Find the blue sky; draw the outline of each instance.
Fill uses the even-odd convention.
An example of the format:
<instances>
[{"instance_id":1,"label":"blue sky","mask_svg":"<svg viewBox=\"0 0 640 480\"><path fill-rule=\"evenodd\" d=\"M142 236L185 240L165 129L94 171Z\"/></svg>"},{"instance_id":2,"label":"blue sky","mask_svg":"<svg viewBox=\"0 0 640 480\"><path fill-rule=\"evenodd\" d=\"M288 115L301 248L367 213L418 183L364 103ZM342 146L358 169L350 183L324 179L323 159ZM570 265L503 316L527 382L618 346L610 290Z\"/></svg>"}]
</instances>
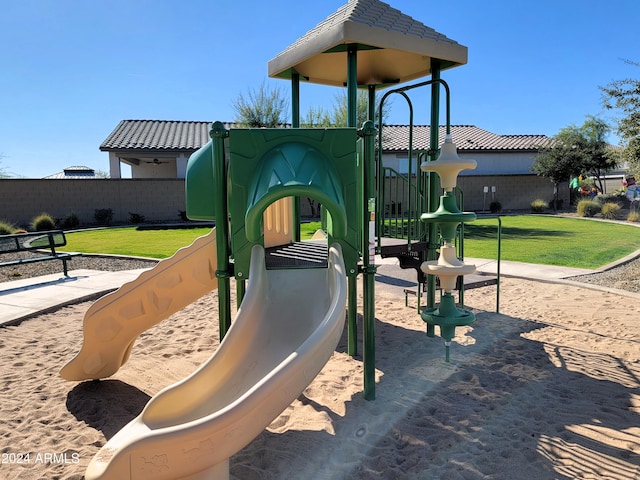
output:
<instances>
[{"instance_id":1,"label":"blue sky","mask_svg":"<svg viewBox=\"0 0 640 480\"><path fill-rule=\"evenodd\" d=\"M289 94L289 83L267 78L267 62L346 2L342 0L303 2L299 0L254 1L172 0L3 0L0 18L0 149L0 167L19 177L38 178L61 171L66 166L83 165L107 172L109 156L97 149L121 119L200 120L234 121L233 100L264 82ZM640 61L640 36L637 32L640 10L639 0L463 0L435 2L431 0L391 0L387 3L469 48L469 64L442 72L452 91L452 124L474 125L499 134L556 134L563 126L582 124L587 114L612 121L611 113L602 109L599 87L617 79L640 76L638 67L627 65L622 60ZM337 88L302 84L301 107L303 114L310 106L331 108ZM423 111L417 113L416 123L429 123L427 98ZM400 107L390 118L390 123L408 123Z\"/></svg>"}]
</instances>

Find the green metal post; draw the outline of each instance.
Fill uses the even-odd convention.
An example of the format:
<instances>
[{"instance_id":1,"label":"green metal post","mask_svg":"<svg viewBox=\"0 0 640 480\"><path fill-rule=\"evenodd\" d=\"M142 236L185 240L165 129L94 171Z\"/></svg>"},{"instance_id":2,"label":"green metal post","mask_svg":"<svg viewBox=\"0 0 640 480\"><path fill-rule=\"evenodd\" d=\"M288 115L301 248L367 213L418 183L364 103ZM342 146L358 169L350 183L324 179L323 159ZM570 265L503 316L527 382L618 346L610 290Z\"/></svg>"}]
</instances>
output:
<instances>
[{"instance_id":1,"label":"green metal post","mask_svg":"<svg viewBox=\"0 0 640 480\"><path fill-rule=\"evenodd\" d=\"M499 313L500 303L500 286L501 278L500 280L501 258L501 246L502 226L502 222L499 214L497 218L498 224L498 236L497 241L498 239L497 258L497 281L496 304L496 313Z\"/></svg>"},{"instance_id":2,"label":"green metal post","mask_svg":"<svg viewBox=\"0 0 640 480\"><path fill-rule=\"evenodd\" d=\"M300 128L300 74L294 71L291 78L292 94L292 128ZM301 201L300 197L297 196L293 198L292 207L292 224L293 242L299 242L301 238L300 229Z\"/></svg>"},{"instance_id":3,"label":"green metal post","mask_svg":"<svg viewBox=\"0 0 640 480\"><path fill-rule=\"evenodd\" d=\"M236 303L238 306L241 305L242 301L243 300L246 293L246 280L236 280Z\"/></svg>"},{"instance_id":4,"label":"green metal post","mask_svg":"<svg viewBox=\"0 0 640 480\"><path fill-rule=\"evenodd\" d=\"M368 85L368 120L375 122L375 102L376 92L375 85Z\"/></svg>"},{"instance_id":5,"label":"green metal post","mask_svg":"<svg viewBox=\"0 0 640 480\"><path fill-rule=\"evenodd\" d=\"M356 127L357 119L357 45L349 45L347 51L347 127ZM353 356L357 355L357 271L353 272L348 272L348 310L347 315L349 340L348 341L349 354ZM366 365L365 363L365 380L366 378Z\"/></svg>"},{"instance_id":6,"label":"green metal post","mask_svg":"<svg viewBox=\"0 0 640 480\"><path fill-rule=\"evenodd\" d=\"M348 63L347 68L347 127L357 127L357 45L352 44L347 47L347 59Z\"/></svg>"},{"instance_id":7,"label":"green metal post","mask_svg":"<svg viewBox=\"0 0 640 480\"><path fill-rule=\"evenodd\" d=\"M231 325L230 289L229 236L229 219L227 203L227 186L226 163L224 145L224 140L229 133L221 122L214 122L211 127L210 134L213 144L213 166L215 186L215 199L217 266L216 275L218 279L219 314L220 339L224 338Z\"/></svg>"},{"instance_id":8,"label":"green metal post","mask_svg":"<svg viewBox=\"0 0 640 480\"><path fill-rule=\"evenodd\" d=\"M437 155L439 144L439 118L440 86L438 82L434 82L431 86L431 106L430 129L430 160L433 161L437 159ZM438 189L439 180L436 173L431 172L429 176L428 201L427 212L433 212L437 210L439 198ZM437 256L437 249L439 245L437 234L437 225L434 223L429 223L428 228L428 241L427 260L436 260ZM436 278L432 275L427 275L427 307L432 309L435 305L435 296ZM431 74L432 80L440 80L440 62L436 59L431 59Z\"/></svg>"},{"instance_id":9,"label":"green metal post","mask_svg":"<svg viewBox=\"0 0 640 480\"><path fill-rule=\"evenodd\" d=\"M363 304L364 308L363 320L364 353L363 357L364 369L364 396L366 400L375 400L375 394L375 275L376 271L375 258L375 217L376 209L375 186L375 171L374 156L376 128L370 119L365 124L361 132L364 138L364 157L363 162L364 172L364 183L363 193L365 204L363 223L363 243L362 247L363 255Z\"/></svg>"}]
</instances>

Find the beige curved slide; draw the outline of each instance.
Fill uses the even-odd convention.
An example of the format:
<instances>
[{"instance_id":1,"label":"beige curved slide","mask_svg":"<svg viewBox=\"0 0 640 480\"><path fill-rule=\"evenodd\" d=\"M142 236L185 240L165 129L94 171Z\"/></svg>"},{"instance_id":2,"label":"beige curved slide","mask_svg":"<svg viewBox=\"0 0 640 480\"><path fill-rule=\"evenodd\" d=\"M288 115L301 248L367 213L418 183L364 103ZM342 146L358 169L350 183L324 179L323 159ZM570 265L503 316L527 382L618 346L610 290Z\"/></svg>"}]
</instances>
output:
<instances>
[{"instance_id":1,"label":"beige curved slide","mask_svg":"<svg viewBox=\"0 0 640 480\"><path fill-rule=\"evenodd\" d=\"M151 399L141 414L110 439L91 461L85 475L86 480L107 479L196 479L227 480L229 476L229 458L249 443L281 413L306 387L320 371L331 356L337 345L344 327L347 285L340 245L336 244L329 249L329 268L266 271L263 246L253 246L248 288L235 320L216 352L197 370L187 378L163 390Z\"/></svg>"},{"instance_id":2,"label":"beige curved slide","mask_svg":"<svg viewBox=\"0 0 640 480\"><path fill-rule=\"evenodd\" d=\"M60 374L64 379L75 381L104 378L113 375L128 359L136 338L143 332L218 287L215 272L217 267L216 250L216 232L213 228L210 233L195 240L190 246L180 249L171 257L161 261L153 268L141 274L136 280L126 283L117 290L99 299L87 310L83 322L83 345L79 353L61 369Z\"/></svg>"}]
</instances>

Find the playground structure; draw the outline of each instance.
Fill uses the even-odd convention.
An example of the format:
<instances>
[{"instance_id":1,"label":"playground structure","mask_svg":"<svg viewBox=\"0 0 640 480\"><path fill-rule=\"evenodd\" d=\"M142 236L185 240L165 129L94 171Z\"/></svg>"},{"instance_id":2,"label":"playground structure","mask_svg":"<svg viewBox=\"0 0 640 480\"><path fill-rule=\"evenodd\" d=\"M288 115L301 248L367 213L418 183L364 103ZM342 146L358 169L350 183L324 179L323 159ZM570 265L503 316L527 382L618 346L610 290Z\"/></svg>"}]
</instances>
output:
<instances>
[{"instance_id":1,"label":"playground structure","mask_svg":"<svg viewBox=\"0 0 640 480\"><path fill-rule=\"evenodd\" d=\"M221 122L212 123L211 140L190 158L186 178L187 214L191 219L216 220L214 231L93 305L84 320L84 344L80 353L60 371L67 380L98 379L114 374L128 359L137 335L217 286L221 345L195 373L153 397L142 413L106 444L88 466L86 478L229 479L228 458L251 441L299 395L329 360L344 327L344 311L347 306L348 354L358 356L357 279L362 276L363 311L362 330L365 399L375 399L375 254L398 257L403 268L416 268L419 282L427 282L427 308L422 313L431 337L437 324L446 343L446 359L455 327L473 322L469 312L457 308L451 294L457 277L474 271L459 260L452 243L458 225L476 217L459 211L453 193L458 172L471 166L456 160L454 144L448 138L439 161L440 89L446 90L446 128L450 134L450 89L440 77L441 70L466 63L466 48L377 0L353 0L269 63L269 75L291 80L293 129L225 129ZM427 152L410 152L409 166L416 158L422 160L420 172L408 173L409 213L392 236L389 218L384 214L386 174L380 158L376 159L376 135L382 135L382 120L374 127L375 91L430 74L429 81L389 91L380 102L380 113L387 95L397 93L408 101L413 126L413 107L406 92L419 87L431 88L431 146ZM301 80L332 85L347 85L348 127L300 129L299 100ZM306 196L321 203L326 240L300 242L299 201ZM356 128L356 89L366 87L369 97L369 121ZM231 322L231 277L235 279L238 313ZM443 292L440 307L435 307L435 275L439 275ZM365 19L373 12L382 23L402 26L402 30L384 28ZM438 209L438 174L444 191Z\"/></svg>"}]
</instances>

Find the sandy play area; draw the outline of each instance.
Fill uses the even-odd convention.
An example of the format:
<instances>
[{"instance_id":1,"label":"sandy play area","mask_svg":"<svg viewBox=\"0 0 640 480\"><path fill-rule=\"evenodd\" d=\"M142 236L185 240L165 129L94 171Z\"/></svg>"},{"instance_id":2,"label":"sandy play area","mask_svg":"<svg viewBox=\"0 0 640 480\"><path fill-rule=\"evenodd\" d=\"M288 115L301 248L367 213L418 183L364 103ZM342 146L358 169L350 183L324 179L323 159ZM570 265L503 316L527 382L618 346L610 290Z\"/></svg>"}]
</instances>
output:
<instances>
[{"instance_id":1,"label":"sandy play area","mask_svg":"<svg viewBox=\"0 0 640 480\"><path fill-rule=\"evenodd\" d=\"M231 460L231 478L244 480L357 479L466 479L603 479L628 480L640 477L640 299L571 285L503 278L500 315L495 313L495 286L466 291L465 303L477 313L475 325L459 329L451 350L451 363L445 363L442 339L428 338L412 298L406 308L401 288L378 288L376 299L377 399L370 402L362 398L362 360L346 355L346 330L338 350L314 382L264 432ZM186 376L215 350L217 343L217 301L215 291L140 336L129 361L115 376L105 381L76 383L61 380L57 370L80 349L82 318L90 303L79 304L23 322L17 326L0 329L0 427L0 479L81 479L89 461L102 445L137 414L156 391ZM16 463L27 454L30 462Z\"/></svg>"}]
</instances>

